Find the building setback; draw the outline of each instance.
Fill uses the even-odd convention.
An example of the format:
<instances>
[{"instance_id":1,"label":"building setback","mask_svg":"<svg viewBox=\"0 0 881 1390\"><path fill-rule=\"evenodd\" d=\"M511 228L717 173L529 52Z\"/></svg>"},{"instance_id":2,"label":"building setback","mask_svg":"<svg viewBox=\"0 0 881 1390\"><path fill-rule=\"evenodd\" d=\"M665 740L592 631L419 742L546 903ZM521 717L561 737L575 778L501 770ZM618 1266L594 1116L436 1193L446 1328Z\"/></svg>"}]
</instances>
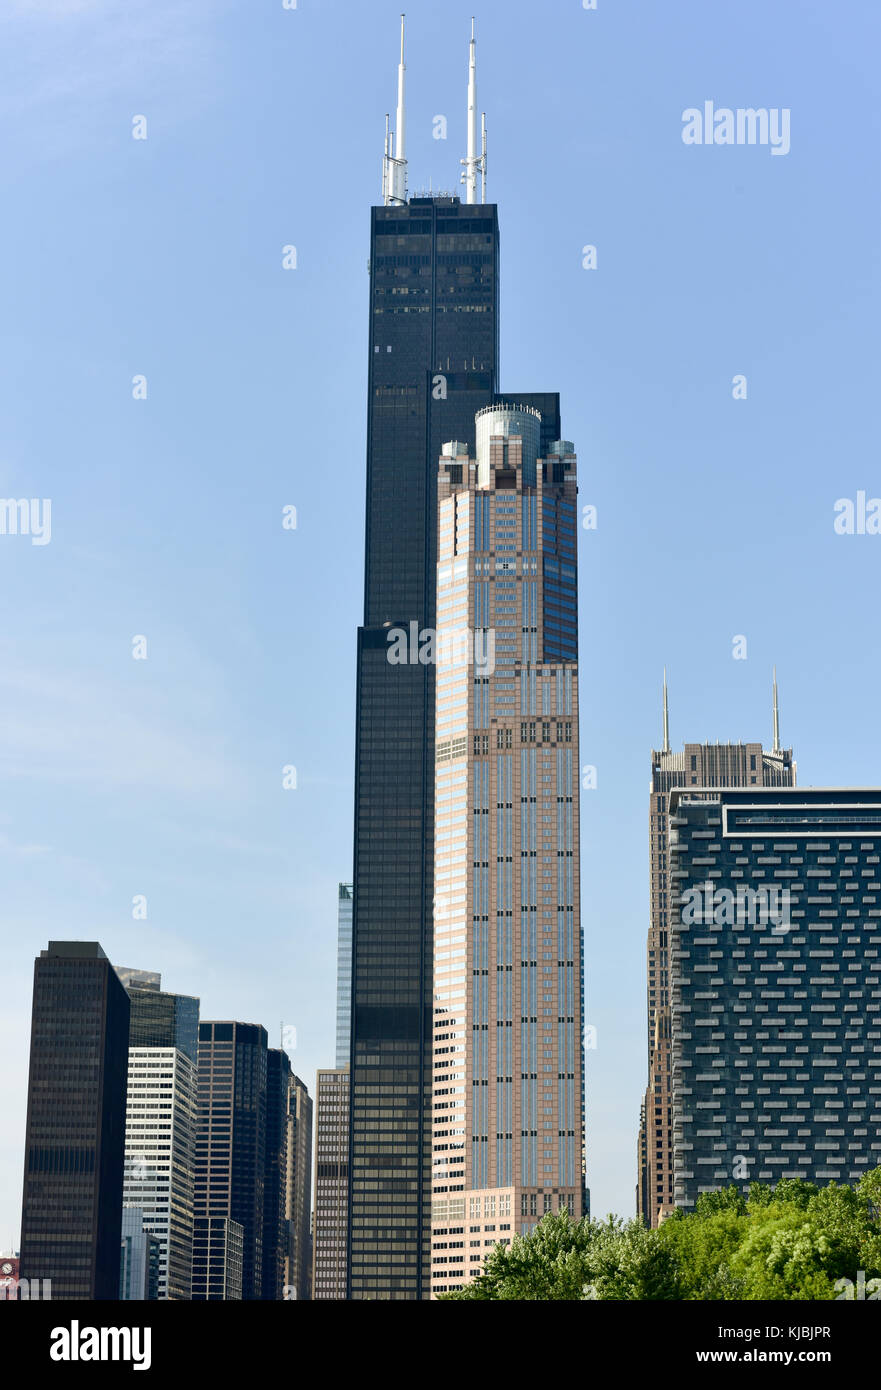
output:
<instances>
[{"instance_id":1,"label":"building setback","mask_svg":"<svg viewBox=\"0 0 881 1390\"><path fill-rule=\"evenodd\" d=\"M674 1174L675 1206L692 1209L699 1193L755 1180L774 1183L785 1177L853 1184L881 1158L881 790L766 788L738 789L682 788L670 797Z\"/></svg>"},{"instance_id":2,"label":"building setback","mask_svg":"<svg viewBox=\"0 0 881 1390\"><path fill-rule=\"evenodd\" d=\"M770 751L758 743L687 743L680 754L670 750L666 676L664 682L664 747L652 751L649 816L650 916L646 953L647 1004L648 1086L641 1105L638 1153L637 1211L649 1226L657 1226L659 1219L673 1208L672 1055L670 960L670 926L672 889L669 877L668 834L669 793L675 788L694 786L793 786L797 777L792 750L780 747L776 676L774 682L774 742Z\"/></svg>"},{"instance_id":3,"label":"building setback","mask_svg":"<svg viewBox=\"0 0 881 1390\"><path fill-rule=\"evenodd\" d=\"M126 992L98 942L51 941L35 961L20 1259L21 1280L50 1280L52 1299L117 1300L119 1288L127 1065L130 1007Z\"/></svg>"},{"instance_id":4,"label":"building setback","mask_svg":"<svg viewBox=\"0 0 881 1390\"><path fill-rule=\"evenodd\" d=\"M579 785L576 527L576 462L572 444L555 440L542 455L540 414L532 407L496 405L479 412L470 432L477 449L449 443L440 461L437 642L432 1293L454 1290L478 1272L489 1249L531 1229L546 1212L562 1210L579 1219L585 1204L583 1109L583 960L579 900Z\"/></svg>"},{"instance_id":5,"label":"building setback","mask_svg":"<svg viewBox=\"0 0 881 1390\"><path fill-rule=\"evenodd\" d=\"M231 1276L222 1263L229 1256L237 1258L239 1240L235 1231L222 1225L223 1219L241 1228L241 1298L249 1300L262 1298L263 1215L265 1182L267 1082L267 1032L262 1026L231 1021L199 1023L198 1111L194 1208L195 1226L192 1295L194 1301L222 1299Z\"/></svg>"},{"instance_id":6,"label":"building setback","mask_svg":"<svg viewBox=\"0 0 881 1390\"><path fill-rule=\"evenodd\" d=\"M318 1070L316 1088L315 1198L314 1217L312 1299L342 1300L346 1297L347 1210L348 1206L349 1086L348 1068Z\"/></svg>"},{"instance_id":7,"label":"building setback","mask_svg":"<svg viewBox=\"0 0 881 1390\"><path fill-rule=\"evenodd\" d=\"M128 990L131 1009L123 1205L143 1210L143 1224L159 1239L158 1299L189 1301L192 1287L194 1171L197 1115L197 1078L199 999L162 991L160 974L118 967L116 972Z\"/></svg>"}]
</instances>

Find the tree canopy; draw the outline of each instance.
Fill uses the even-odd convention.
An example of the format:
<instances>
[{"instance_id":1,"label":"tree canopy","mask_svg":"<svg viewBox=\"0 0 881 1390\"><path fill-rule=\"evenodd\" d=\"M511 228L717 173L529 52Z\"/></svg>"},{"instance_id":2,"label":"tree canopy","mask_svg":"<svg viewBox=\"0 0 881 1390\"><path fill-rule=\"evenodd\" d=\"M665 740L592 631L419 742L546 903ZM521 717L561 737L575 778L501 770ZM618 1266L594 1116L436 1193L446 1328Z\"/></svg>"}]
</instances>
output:
<instances>
[{"instance_id":1,"label":"tree canopy","mask_svg":"<svg viewBox=\"0 0 881 1390\"><path fill-rule=\"evenodd\" d=\"M699 1196L693 1212L675 1211L654 1231L637 1219L574 1220L565 1212L547 1214L527 1236L514 1236L509 1246L496 1245L487 1258L479 1275L460 1290L439 1296L443 1299L551 1301L614 1300L817 1300L881 1297L881 1170L868 1172L854 1188L831 1183L823 1188L801 1179L782 1179L775 1187L753 1182L746 1194L735 1185Z\"/></svg>"}]
</instances>

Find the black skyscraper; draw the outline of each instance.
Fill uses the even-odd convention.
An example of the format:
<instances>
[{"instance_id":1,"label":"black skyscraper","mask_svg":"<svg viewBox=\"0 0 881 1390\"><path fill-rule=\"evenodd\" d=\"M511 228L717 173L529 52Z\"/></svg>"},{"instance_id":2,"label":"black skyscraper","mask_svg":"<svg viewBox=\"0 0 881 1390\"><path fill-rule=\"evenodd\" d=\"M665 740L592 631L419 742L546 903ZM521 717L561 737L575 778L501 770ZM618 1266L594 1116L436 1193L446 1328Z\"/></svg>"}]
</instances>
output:
<instances>
[{"instance_id":1,"label":"black skyscraper","mask_svg":"<svg viewBox=\"0 0 881 1390\"><path fill-rule=\"evenodd\" d=\"M21 1278L50 1280L52 1299L118 1299L130 1007L126 991L98 942L51 942L35 961L21 1244Z\"/></svg>"},{"instance_id":2,"label":"black skyscraper","mask_svg":"<svg viewBox=\"0 0 881 1390\"><path fill-rule=\"evenodd\" d=\"M224 1241L209 1240L209 1225L223 1221L235 1223L242 1228L242 1299L261 1299L267 1091L267 1032L262 1026L229 1021L199 1023L198 1098L198 1120L196 1144L195 1223L192 1291L193 1302L224 1298L225 1272L215 1261L223 1257Z\"/></svg>"},{"instance_id":3,"label":"black skyscraper","mask_svg":"<svg viewBox=\"0 0 881 1390\"><path fill-rule=\"evenodd\" d=\"M267 1053L267 1076L266 1139L263 1217L262 1299L273 1301L284 1298L285 1257L291 1253L292 1228L285 1218L288 1160L289 1116L289 1100L291 1085L291 1065L287 1053L278 1049L269 1049Z\"/></svg>"},{"instance_id":4,"label":"black skyscraper","mask_svg":"<svg viewBox=\"0 0 881 1390\"><path fill-rule=\"evenodd\" d=\"M474 414L497 396L499 247L497 208L441 196L372 209L367 451L365 619L358 636L352 989L349 1297L356 1298L420 1298L428 1295L431 1146L434 732L434 666L390 664L388 626L435 628L437 459L445 442L457 439L474 445ZM542 413L542 448L559 437L559 397L554 393L507 396Z\"/></svg>"}]
</instances>

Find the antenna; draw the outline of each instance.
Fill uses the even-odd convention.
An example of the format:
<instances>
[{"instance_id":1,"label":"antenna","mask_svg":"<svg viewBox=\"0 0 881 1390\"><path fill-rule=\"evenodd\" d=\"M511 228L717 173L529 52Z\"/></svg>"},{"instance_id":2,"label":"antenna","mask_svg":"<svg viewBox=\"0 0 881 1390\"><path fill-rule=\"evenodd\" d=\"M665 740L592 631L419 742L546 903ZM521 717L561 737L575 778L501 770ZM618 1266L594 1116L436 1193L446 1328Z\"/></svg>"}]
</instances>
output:
<instances>
[{"instance_id":1,"label":"antenna","mask_svg":"<svg viewBox=\"0 0 881 1390\"><path fill-rule=\"evenodd\" d=\"M666 673L666 667L664 667L663 686L663 747L662 751L666 753L670 753L668 697Z\"/></svg>"},{"instance_id":2,"label":"antenna","mask_svg":"<svg viewBox=\"0 0 881 1390\"><path fill-rule=\"evenodd\" d=\"M481 171L483 200L485 203L485 115L483 122L483 152L478 156L477 149L478 130L477 123L476 55L475 22L473 16L469 54L469 67L467 113L467 137L466 158L460 161L464 167L461 181L465 186L465 203L472 204L477 203L477 174Z\"/></svg>"},{"instance_id":3,"label":"antenna","mask_svg":"<svg viewBox=\"0 0 881 1390\"><path fill-rule=\"evenodd\" d=\"M779 715L778 694L776 672L776 665L773 669L773 752L781 752L779 729Z\"/></svg>"},{"instance_id":4,"label":"antenna","mask_svg":"<svg viewBox=\"0 0 881 1390\"><path fill-rule=\"evenodd\" d=\"M485 204L486 200L487 160L487 139L486 114L482 112L482 144L481 167L482 193L481 202Z\"/></svg>"},{"instance_id":5,"label":"antenna","mask_svg":"<svg viewBox=\"0 0 881 1390\"><path fill-rule=\"evenodd\" d=\"M392 154L392 138L388 130L388 116L386 128L386 142L383 169L382 191L384 204L402 205L406 203L406 130L405 97L404 30L405 15L401 14L401 25L400 61L398 68L398 91L394 140L395 148Z\"/></svg>"}]
</instances>

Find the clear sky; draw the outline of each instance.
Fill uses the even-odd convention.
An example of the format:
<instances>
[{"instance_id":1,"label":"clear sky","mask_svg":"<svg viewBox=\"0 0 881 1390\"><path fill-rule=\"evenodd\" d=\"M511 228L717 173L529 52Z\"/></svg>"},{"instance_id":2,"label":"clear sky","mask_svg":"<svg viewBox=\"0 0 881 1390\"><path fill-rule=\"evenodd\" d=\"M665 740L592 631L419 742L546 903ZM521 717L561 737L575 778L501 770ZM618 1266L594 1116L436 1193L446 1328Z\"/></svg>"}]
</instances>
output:
<instances>
[{"instance_id":1,"label":"clear sky","mask_svg":"<svg viewBox=\"0 0 881 1390\"><path fill-rule=\"evenodd\" d=\"M0 534L0 953L4 1064L0 1071L0 1248L18 1241L33 956L53 937L98 938L115 963L161 971L167 988L201 995L203 1016L263 1022L276 1046L282 1021L298 1030L292 1064L308 1084L333 1060L337 881L351 876L355 632L362 604L369 205L378 200L384 113L394 108L399 6L379 0L187 0L5 0L0 16L0 141L4 198L0 316L0 495L52 500L50 544ZM651 747L659 742L661 667L668 665L673 747L688 739L771 739L771 664L778 664L783 742L794 747L802 783L879 785L879 536L835 534L835 500L881 495L878 432L880 155L877 61L881 12L874 0L744 0L740 3L579 0L483 0L477 12L479 102L489 118L489 190L501 220L502 389L561 391L564 434L578 447L582 503L598 507L598 530L580 533L581 762L597 766L598 788L583 793L582 881L587 958L587 1020L599 1033L587 1070L589 1180L595 1213L633 1213L638 1109L646 1071L644 951L648 914L647 796ZM408 0L409 188L454 186L464 150L467 43L474 0ZM714 106L790 109L790 148L684 145L683 110ZM597 270L583 269L583 246L597 246ZM297 507L297 530L282 529L283 507ZM435 115L448 117L448 140L434 140ZM282 789L284 766L297 767L297 790ZM135 895L147 897L147 920L132 918ZM133 638L146 637L147 660L133 660ZM297 269L281 265L287 245L297 246ZM734 637L746 637L746 660L732 658Z\"/></svg>"}]
</instances>

